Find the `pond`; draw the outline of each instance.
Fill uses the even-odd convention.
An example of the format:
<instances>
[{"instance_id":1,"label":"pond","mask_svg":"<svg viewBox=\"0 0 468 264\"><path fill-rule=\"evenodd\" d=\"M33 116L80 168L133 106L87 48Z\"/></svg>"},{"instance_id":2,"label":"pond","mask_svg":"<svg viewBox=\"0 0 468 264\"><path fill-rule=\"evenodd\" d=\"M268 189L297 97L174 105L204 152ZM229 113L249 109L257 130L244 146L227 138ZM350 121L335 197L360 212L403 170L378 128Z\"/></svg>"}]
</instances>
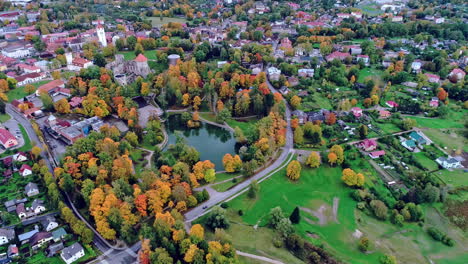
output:
<instances>
[{"instance_id":1,"label":"pond","mask_svg":"<svg viewBox=\"0 0 468 264\"><path fill-rule=\"evenodd\" d=\"M223 157L226 153L235 154L235 149L236 141L233 135L233 133L223 128L209 124L201 122L201 127L190 129L181 122L181 115L170 115L165 123L165 126L169 137L168 140L168 146L176 143L176 134L178 133L183 136L187 144L197 149L200 153L200 160L210 160L216 165L215 169L218 171L224 170L222 162Z\"/></svg>"}]
</instances>

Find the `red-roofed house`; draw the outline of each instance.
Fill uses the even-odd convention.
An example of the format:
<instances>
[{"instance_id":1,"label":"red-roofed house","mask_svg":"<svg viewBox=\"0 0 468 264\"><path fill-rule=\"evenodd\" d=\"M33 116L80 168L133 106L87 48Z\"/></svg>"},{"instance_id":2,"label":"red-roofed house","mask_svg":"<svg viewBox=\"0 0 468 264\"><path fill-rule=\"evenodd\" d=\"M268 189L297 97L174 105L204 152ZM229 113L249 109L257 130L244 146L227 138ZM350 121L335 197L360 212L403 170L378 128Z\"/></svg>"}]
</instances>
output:
<instances>
[{"instance_id":1,"label":"red-roofed house","mask_svg":"<svg viewBox=\"0 0 468 264\"><path fill-rule=\"evenodd\" d=\"M57 90L65 87L65 83L61 80L54 80L41 86L36 90L36 95L39 96L41 92L46 92L50 94L56 92Z\"/></svg>"},{"instance_id":2,"label":"red-roofed house","mask_svg":"<svg viewBox=\"0 0 468 264\"><path fill-rule=\"evenodd\" d=\"M458 68L456 68L452 70L449 74L449 76L452 80L453 77L457 82L465 78L466 73L462 70Z\"/></svg>"},{"instance_id":3,"label":"red-roofed house","mask_svg":"<svg viewBox=\"0 0 468 264\"><path fill-rule=\"evenodd\" d=\"M380 110L379 113L379 117L383 119L390 117L391 115L390 111L384 110Z\"/></svg>"},{"instance_id":4,"label":"red-roofed house","mask_svg":"<svg viewBox=\"0 0 468 264\"><path fill-rule=\"evenodd\" d=\"M346 58L352 56L348 53L340 52L338 51L336 51L326 56L326 60L329 61L333 61L331 60L337 59L342 61L346 59Z\"/></svg>"},{"instance_id":5,"label":"red-roofed house","mask_svg":"<svg viewBox=\"0 0 468 264\"><path fill-rule=\"evenodd\" d=\"M15 78L17 82L17 86L23 86L30 83L34 83L39 81L43 79L45 76L45 74L41 73L33 72L35 73L30 73L26 74L16 77Z\"/></svg>"},{"instance_id":6,"label":"red-roofed house","mask_svg":"<svg viewBox=\"0 0 468 264\"><path fill-rule=\"evenodd\" d=\"M439 99L437 97L433 97L429 103L430 106L433 107L438 107L439 105Z\"/></svg>"},{"instance_id":7,"label":"red-roofed house","mask_svg":"<svg viewBox=\"0 0 468 264\"><path fill-rule=\"evenodd\" d=\"M25 164L23 164L20 169L19 171L20 175L24 177L28 176L32 174L32 169L29 165Z\"/></svg>"},{"instance_id":8,"label":"red-roofed house","mask_svg":"<svg viewBox=\"0 0 468 264\"><path fill-rule=\"evenodd\" d=\"M68 69L72 71L78 71L84 68L85 69L93 65L93 62L81 57L75 57L77 58L73 58L72 63L68 65Z\"/></svg>"},{"instance_id":9,"label":"red-roofed house","mask_svg":"<svg viewBox=\"0 0 468 264\"><path fill-rule=\"evenodd\" d=\"M385 151L383 150L379 150L381 151L376 151L369 153L369 156L373 159L379 158L384 155L385 155Z\"/></svg>"},{"instance_id":10,"label":"red-roofed house","mask_svg":"<svg viewBox=\"0 0 468 264\"><path fill-rule=\"evenodd\" d=\"M34 66L21 63L21 64L16 65L17 69L24 72L25 73L39 73L41 71L39 67Z\"/></svg>"},{"instance_id":11,"label":"red-roofed house","mask_svg":"<svg viewBox=\"0 0 468 264\"><path fill-rule=\"evenodd\" d=\"M7 149L13 147L19 144L15 136L11 134L8 130L1 128L0 129L0 142L6 150Z\"/></svg>"},{"instance_id":12,"label":"red-roofed house","mask_svg":"<svg viewBox=\"0 0 468 264\"><path fill-rule=\"evenodd\" d=\"M392 101L387 101L386 104L388 107L395 108L399 106L396 102Z\"/></svg>"},{"instance_id":13,"label":"red-roofed house","mask_svg":"<svg viewBox=\"0 0 468 264\"><path fill-rule=\"evenodd\" d=\"M142 54L140 53L134 60L134 61L139 62L147 62L147 58Z\"/></svg>"},{"instance_id":14,"label":"red-roofed house","mask_svg":"<svg viewBox=\"0 0 468 264\"><path fill-rule=\"evenodd\" d=\"M428 81L432 83L438 83L440 81L440 77L438 75L426 73L424 74L428 77Z\"/></svg>"},{"instance_id":15,"label":"red-roofed house","mask_svg":"<svg viewBox=\"0 0 468 264\"><path fill-rule=\"evenodd\" d=\"M358 146L362 148L365 151L372 151L376 149L377 148L377 144L376 140L372 139L366 139L362 141L361 141Z\"/></svg>"},{"instance_id":16,"label":"red-roofed house","mask_svg":"<svg viewBox=\"0 0 468 264\"><path fill-rule=\"evenodd\" d=\"M72 108L75 108L80 106L83 100L83 98L81 97L75 97L71 98L71 99L69 103Z\"/></svg>"},{"instance_id":17,"label":"red-roofed house","mask_svg":"<svg viewBox=\"0 0 468 264\"><path fill-rule=\"evenodd\" d=\"M363 110L361 108L357 107L353 107L352 109L351 107L351 110L354 116L358 118L362 116L362 114Z\"/></svg>"}]
</instances>

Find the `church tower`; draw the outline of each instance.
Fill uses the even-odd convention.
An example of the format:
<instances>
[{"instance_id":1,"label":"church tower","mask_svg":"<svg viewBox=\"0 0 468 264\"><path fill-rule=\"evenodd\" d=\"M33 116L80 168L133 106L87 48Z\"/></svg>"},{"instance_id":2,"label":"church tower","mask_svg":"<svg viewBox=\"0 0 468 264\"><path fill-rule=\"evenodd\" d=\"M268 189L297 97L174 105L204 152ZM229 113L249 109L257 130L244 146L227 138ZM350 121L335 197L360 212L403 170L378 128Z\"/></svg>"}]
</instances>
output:
<instances>
[{"instance_id":1,"label":"church tower","mask_svg":"<svg viewBox=\"0 0 468 264\"><path fill-rule=\"evenodd\" d=\"M106 47L107 45L107 40L105 34L104 27L102 25L98 24L96 31L99 41L103 47Z\"/></svg>"}]
</instances>

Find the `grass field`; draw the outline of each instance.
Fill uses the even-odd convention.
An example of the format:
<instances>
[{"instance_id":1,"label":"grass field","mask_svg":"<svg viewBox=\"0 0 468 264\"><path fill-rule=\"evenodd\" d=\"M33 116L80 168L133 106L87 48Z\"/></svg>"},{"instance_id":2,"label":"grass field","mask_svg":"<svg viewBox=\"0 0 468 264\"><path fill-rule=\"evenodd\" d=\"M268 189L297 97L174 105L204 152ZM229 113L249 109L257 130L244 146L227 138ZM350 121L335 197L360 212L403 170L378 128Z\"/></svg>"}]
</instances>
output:
<instances>
[{"instance_id":1,"label":"grass field","mask_svg":"<svg viewBox=\"0 0 468 264\"><path fill-rule=\"evenodd\" d=\"M453 129L455 128L447 129L441 129L429 128L424 130L424 134L429 137L432 141L438 145L443 148L447 147L448 150L456 150L461 149L468 152L468 143L466 139L461 135L463 129Z\"/></svg>"},{"instance_id":2,"label":"grass field","mask_svg":"<svg viewBox=\"0 0 468 264\"><path fill-rule=\"evenodd\" d=\"M359 76L357 81L360 83L362 83L369 77L373 77L380 78L382 71L370 68L364 68L359 72Z\"/></svg>"},{"instance_id":3,"label":"grass field","mask_svg":"<svg viewBox=\"0 0 468 264\"><path fill-rule=\"evenodd\" d=\"M215 184L217 185L212 186L213 189L219 192L224 192L228 190L239 183L241 181L239 180L234 181L236 182L231 181L227 181L223 183Z\"/></svg>"},{"instance_id":4,"label":"grass field","mask_svg":"<svg viewBox=\"0 0 468 264\"><path fill-rule=\"evenodd\" d=\"M159 17L148 17L145 19L151 20L152 26L155 27L161 27L161 26L170 22L186 23L187 21L186 19L182 18L167 17L163 17L161 21L161 18Z\"/></svg>"},{"instance_id":5,"label":"grass field","mask_svg":"<svg viewBox=\"0 0 468 264\"><path fill-rule=\"evenodd\" d=\"M216 173L216 180L213 182L217 183L215 182L220 182L240 175L240 173L232 173L223 172L219 173Z\"/></svg>"},{"instance_id":6,"label":"grass field","mask_svg":"<svg viewBox=\"0 0 468 264\"><path fill-rule=\"evenodd\" d=\"M417 161L418 161L426 168L430 171L432 171L438 169L438 164L433 160L426 156L424 152L420 152L418 153L414 153L413 155Z\"/></svg>"},{"instance_id":7,"label":"grass field","mask_svg":"<svg viewBox=\"0 0 468 264\"><path fill-rule=\"evenodd\" d=\"M456 170L450 171L446 169L442 169L440 170L434 173L434 174L441 178L446 184L451 185L455 187L468 186L468 180L467 182L468 173L464 172L462 171L464 170Z\"/></svg>"},{"instance_id":8,"label":"grass field","mask_svg":"<svg viewBox=\"0 0 468 264\"><path fill-rule=\"evenodd\" d=\"M432 240L426 233L425 229L415 224L407 224L402 228L393 225L388 221L384 222L367 215L356 209L356 202L349 197L352 189L345 187L341 181L341 168L331 168L324 165L317 169L309 169L303 167L301 177L297 182L290 182L285 175L285 169L281 170L271 177L260 184L260 189L257 200L249 199L245 193L229 202L229 216L234 224L226 231L233 237L234 245L239 249L246 252L268 256L272 258L276 257L286 263L294 263L288 254L272 247L272 241L265 236L272 229L265 229L268 214L271 208L278 206L282 208L286 215L290 214L296 206L317 212L320 207L325 208L322 212L326 220L322 225L317 222L318 218L307 212L301 210L301 222L295 226L296 232L314 244L321 245L340 260L346 263L378 263L378 259L383 253L395 255L400 263L425 263L429 254L435 258L451 258L452 254L457 255L453 263L459 263L461 251L459 246L450 248ZM358 239L353 236L354 230L359 230L374 242L373 249L367 254L361 253L357 247ZM381 182L374 179L375 175L366 177L366 185L384 188ZM365 166L360 166L360 161L351 162L352 167L363 167L364 172L373 173ZM338 198L336 217L332 208ZM431 224L441 220L437 218L426 220ZM238 216L237 211L242 210L244 215ZM255 230L251 227L258 224L259 228Z\"/></svg>"},{"instance_id":9,"label":"grass field","mask_svg":"<svg viewBox=\"0 0 468 264\"><path fill-rule=\"evenodd\" d=\"M120 54L124 55L124 59L127 60L132 60L136 58L134 51L121 51L117 53ZM144 51L144 54L147 59L152 60L156 60L156 51L152 50L146 50L148 51Z\"/></svg>"},{"instance_id":10,"label":"grass field","mask_svg":"<svg viewBox=\"0 0 468 264\"><path fill-rule=\"evenodd\" d=\"M390 134L395 133L401 131L401 129L399 127L392 123L388 122L389 123L376 123L379 128L386 134Z\"/></svg>"},{"instance_id":11,"label":"grass field","mask_svg":"<svg viewBox=\"0 0 468 264\"><path fill-rule=\"evenodd\" d=\"M225 122L232 128L238 127L245 133L246 133L253 129L255 129L255 127L257 120L251 120L243 122L231 119L230 119Z\"/></svg>"},{"instance_id":12,"label":"grass field","mask_svg":"<svg viewBox=\"0 0 468 264\"><path fill-rule=\"evenodd\" d=\"M11 119L10 115L6 114L0 114L0 122L3 123L9 120L10 119Z\"/></svg>"},{"instance_id":13,"label":"grass field","mask_svg":"<svg viewBox=\"0 0 468 264\"><path fill-rule=\"evenodd\" d=\"M23 98L29 94L24 91L25 86L21 86L9 91L8 92L7 94L9 102L11 102L11 101ZM44 80L34 83L32 83L33 86L37 88L49 82L51 82L51 80Z\"/></svg>"},{"instance_id":14,"label":"grass field","mask_svg":"<svg viewBox=\"0 0 468 264\"><path fill-rule=\"evenodd\" d=\"M459 112L450 111L446 118L432 118L418 117L408 116L417 121L417 126L420 127L438 129L459 128L463 128L467 116L468 110L464 110Z\"/></svg>"},{"instance_id":15,"label":"grass field","mask_svg":"<svg viewBox=\"0 0 468 264\"><path fill-rule=\"evenodd\" d=\"M200 113L200 117L201 117L206 120L213 122L216 122L216 115L212 113Z\"/></svg>"}]
</instances>

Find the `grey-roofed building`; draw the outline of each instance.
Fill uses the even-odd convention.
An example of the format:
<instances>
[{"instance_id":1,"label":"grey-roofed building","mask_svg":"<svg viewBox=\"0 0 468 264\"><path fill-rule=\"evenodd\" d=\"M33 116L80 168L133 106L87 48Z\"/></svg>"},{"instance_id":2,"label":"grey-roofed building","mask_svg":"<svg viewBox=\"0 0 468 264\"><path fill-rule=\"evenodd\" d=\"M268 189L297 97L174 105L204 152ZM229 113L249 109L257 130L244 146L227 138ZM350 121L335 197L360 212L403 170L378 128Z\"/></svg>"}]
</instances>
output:
<instances>
[{"instance_id":1,"label":"grey-roofed building","mask_svg":"<svg viewBox=\"0 0 468 264\"><path fill-rule=\"evenodd\" d=\"M25 233L19 235L18 238L20 242L22 242L28 240L35 234L39 232L39 230L38 226L35 226L35 229Z\"/></svg>"},{"instance_id":2,"label":"grey-roofed building","mask_svg":"<svg viewBox=\"0 0 468 264\"><path fill-rule=\"evenodd\" d=\"M38 185L32 182L29 182L25 187L25 194L29 197L34 196L39 194L39 190Z\"/></svg>"},{"instance_id":3,"label":"grey-roofed building","mask_svg":"<svg viewBox=\"0 0 468 264\"><path fill-rule=\"evenodd\" d=\"M58 227L58 224L56 220L53 216L48 216L50 217L46 217L43 221L42 219L41 224L44 230L49 232L50 231Z\"/></svg>"},{"instance_id":4,"label":"grey-roofed building","mask_svg":"<svg viewBox=\"0 0 468 264\"><path fill-rule=\"evenodd\" d=\"M64 249L64 246L62 242L58 242L60 243L53 244L48 247L47 252L47 257L51 257L55 256L58 252Z\"/></svg>"},{"instance_id":5,"label":"grey-roofed building","mask_svg":"<svg viewBox=\"0 0 468 264\"><path fill-rule=\"evenodd\" d=\"M15 238L15 233L14 229L12 229L0 228L0 245L4 245L8 243Z\"/></svg>"},{"instance_id":6,"label":"grey-roofed building","mask_svg":"<svg viewBox=\"0 0 468 264\"><path fill-rule=\"evenodd\" d=\"M64 228L61 227L57 229L52 232L53 240L56 242L64 238L67 234L67 233Z\"/></svg>"},{"instance_id":7,"label":"grey-roofed building","mask_svg":"<svg viewBox=\"0 0 468 264\"><path fill-rule=\"evenodd\" d=\"M63 249L61 254L61 258L68 264L72 263L80 258L85 255L84 248L77 242L72 245Z\"/></svg>"},{"instance_id":8,"label":"grey-roofed building","mask_svg":"<svg viewBox=\"0 0 468 264\"><path fill-rule=\"evenodd\" d=\"M47 232L39 232L35 234L29 239L29 242L33 250L35 250L39 248L46 243L51 240L52 240L52 236L51 233Z\"/></svg>"}]
</instances>

